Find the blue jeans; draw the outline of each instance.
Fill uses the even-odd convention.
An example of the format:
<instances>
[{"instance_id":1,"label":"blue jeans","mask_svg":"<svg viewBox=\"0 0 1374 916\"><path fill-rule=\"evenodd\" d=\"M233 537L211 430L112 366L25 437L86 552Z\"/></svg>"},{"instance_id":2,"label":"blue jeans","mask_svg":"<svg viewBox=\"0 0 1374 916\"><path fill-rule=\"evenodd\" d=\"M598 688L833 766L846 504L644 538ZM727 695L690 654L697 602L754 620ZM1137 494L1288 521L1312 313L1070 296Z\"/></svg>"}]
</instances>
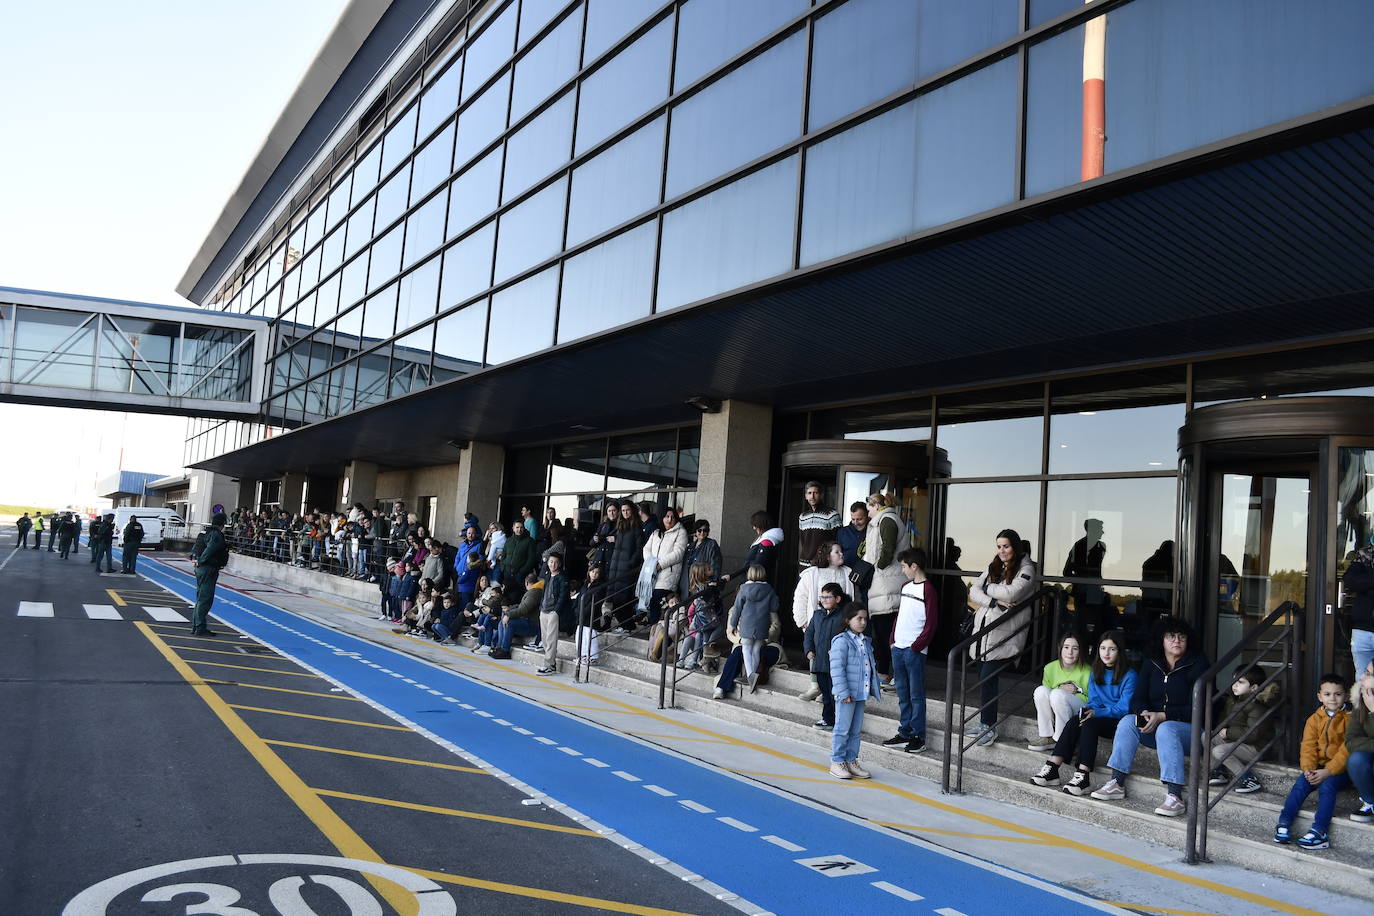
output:
<instances>
[{"instance_id":1,"label":"blue jeans","mask_svg":"<svg viewBox=\"0 0 1374 916\"><path fill-rule=\"evenodd\" d=\"M1287 798L1279 818L1278 826L1291 827L1296 815L1311 792L1315 790L1319 793L1319 800L1312 827L1320 833L1328 833L1338 794L1351 781L1347 772L1330 776L1318 786L1312 786L1302 774L1298 776Z\"/></svg>"},{"instance_id":2,"label":"blue jeans","mask_svg":"<svg viewBox=\"0 0 1374 916\"><path fill-rule=\"evenodd\" d=\"M1191 723L1166 720L1160 723L1154 732L1142 735L1136 727L1134 716L1126 716L1118 721L1108 766L1123 773L1129 773L1137 750L1143 744L1158 751L1161 781L1166 784L1183 785L1186 781L1184 762L1189 750L1191 739Z\"/></svg>"},{"instance_id":3,"label":"blue jeans","mask_svg":"<svg viewBox=\"0 0 1374 916\"><path fill-rule=\"evenodd\" d=\"M926 726L926 695L924 677L926 656L921 652L908 648L893 647L891 651L892 668L899 705L900 719L898 734L905 738L924 737Z\"/></svg>"},{"instance_id":4,"label":"blue jeans","mask_svg":"<svg viewBox=\"0 0 1374 916\"><path fill-rule=\"evenodd\" d=\"M1355 665L1355 676L1357 681L1374 658L1374 630L1352 629L1351 647Z\"/></svg>"},{"instance_id":5,"label":"blue jeans","mask_svg":"<svg viewBox=\"0 0 1374 916\"><path fill-rule=\"evenodd\" d=\"M845 763L858 758L861 740L861 729L866 704L863 700L849 703L836 702L835 726L832 735L832 763Z\"/></svg>"},{"instance_id":6,"label":"blue jeans","mask_svg":"<svg viewBox=\"0 0 1374 916\"><path fill-rule=\"evenodd\" d=\"M506 625L499 626L497 637L499 649L510 651L513 636L537 636L540 632L538 622L525 618L514 618Z\"/></svg>"},{"instance_id":7,"label":"blue jeans","mask_svg":"<svg viewBox=\"0 0 1374 916\"><path fill-rule=\"evenodd\" d=\"M499 625L499 616L487 613L478 615L477 624L479 645L486 646L494 646L497 629Z\"/></svg>"},{"instance_id":8,"label":"blue jeans","mask_svg":"<svg viewBox=\"0 0 1374 916\"><path fill-rule=\"evenodd\" d=\"M1374 804L1374 753L1367 751L1357 751L1349 754L1346 771L1359 792L1362 802L1366 804Z\"/></svg>"}]
</instances>

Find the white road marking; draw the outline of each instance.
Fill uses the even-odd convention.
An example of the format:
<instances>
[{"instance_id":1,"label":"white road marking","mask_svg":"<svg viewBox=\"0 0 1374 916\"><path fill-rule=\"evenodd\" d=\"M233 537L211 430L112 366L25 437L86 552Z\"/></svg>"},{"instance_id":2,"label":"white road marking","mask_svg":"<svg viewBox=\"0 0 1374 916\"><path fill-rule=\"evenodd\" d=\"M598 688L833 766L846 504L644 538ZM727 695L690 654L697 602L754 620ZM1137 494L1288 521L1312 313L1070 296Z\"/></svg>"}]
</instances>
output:
<instances>
[{"instance_id":1,"label":"white road marking","mask_svg":"<svg viewBox=\"0 0 1374 916\"><path fill-rule=\"evenodd\" d=\"M872 886L905 900L910 901L924 900L923 896L915 893L886 881L874 881Z\"/></svg>"},{"instance_id":2,"label":"white road marking","mask_svg":"<svg viewBox=\"0 0 1374 916\"><path fill-rule=\"evenodd\" d=\"M795 860L794 862L825 876L830 878L857 875L876 872L876 868L864 864L844 855L835 854Z\"/></svg>"},{"instance_id":3,"label":"white road marking","mask_svg":"<svg viewBox=\"0 0 1374 916\"><path fill-rule=\"evenodd\" d=\"M461 708L468 710L473 710L477 708L470 704L464 703L460 703Z\"/></svg>"},{"instance_id":4,"label":"white road marking","mask_svg":"<svg viewBox=\"0 0 1374 916\"><path fill-rule=\"evenodd\" d=\"M666 797L675 797L677 793L671 791L659 786L652 784L645 784L644 788L661 796Z\"/></svg>"},{"instance_id":5,"label":"white road marking","mask_svg":"<svg viewBox=\"0 0 1374 916\"><path fill-rule=\"evenodd\" d=\"M517 733L522 735L529 736L533 734L533 732L527 729L520 727L516 727L512 726L513 730Z\"/></svg>"},{"instance_id":6,"label":"white road marking","mask_svg":"<svg viewBox=\"0 0 1374 916\"><path fill-rule=\"evenodd\" d=\"M162 622L188 622L187 618L177 611L169 607L144 607L144 611L155 620Z\"/></svg>"},{"instance_id":7,"label":"white road marking","mask_svg":"<svg viewBox=\"0 0 1374 916\"><path fill-rule=\"evenodd\" d=\"M805 851L806 847L798 845L774 835L763 835L761 839L772 844L791 852Z\"/></svg>"},{"instance_id":8,"label":"white road marking","mask_svg":"<svg viewBox=\"0 0 1374 916\"><path fill-rule=\"evenodd\" d=\"M718 821L741 831L750 833L757 832L758 828L730 817L722 816L717 818Z\"/></svg>"},{"instance_id":9,"label":"white road marking","mask_svg":"<svg viewBox=\"0 0 1374 916\"><path fill-rule=\"evenodd\" d=\"M85 612L90 619L121 620L123 619L113 605L82 604Z\"/></svg>"},{"instance_id":10,"label":"white road marking","mask_svg":"<svg viewBox=\"0 0 1374 916\"><path fill-rule=\"evenodd\" d=\"M512 725L509 721L499 718L492 720L497 724L508 727Z\"/></svg>"},{"instance_id":11,"label":"white road marking","mask_svg":"<svg viewBox=\"0 0 1374 916\"><path fill-rule=\"evenodd\" d=\"M584 762L599 768L608 768L610 765L595 758L587 757L583 757Z\"/></svg>"},{"instance_id":12,"label":"white road marking","mask_svg":"<svg viewBox=\"0 0 1374 916\"><path fill-rule=\"evenodd\" d=\"M553 746L557 744L557 742L551 739L545 737L539 736L534 736L534 740L546 745Z\"/></svg>"},{"instance_id":13,"label":"white road marking","mask_svg":"<svg viewBox=\"0 0 1374 916\"><path fill-rule=\"evenodd\" d=\"M50 618L54 616L54 608L52 603L44 602L38 602L20 601L18 607L17 616L28 617L46 617Z\"/></svg>"},{"instance_id":14,"label":"white road marking","mask_svg":"<svg viewBox=\"0 0 1374 916\"><path fill-rule=\"evenodd\" d=\"M633 782L637 782L641 781L640 778L625 771L618 770L613 772L614 775L627 781Z\"/></svg>"},{"instance_id":15,"label":"white road marking","mask_svg":"<svg viewBox=\"0 0 1374 916\"><path fill-rule=\"evenodd\" d=\"M570 756L578 757L582 756L580 752L565 746L559 746L558 750Z\"/></svg>"},{"instance_id":16,"label":"white road marking","mask_svg":"<svg viewBox=\"0 0 1374 916\"><path fill-rule=\"evenodd\" d=\"M479 710L475 710L475 714L482 717L487 718L492 718L493 714L484 710L477 709Z\"/></svg>"},{"instance_id":17,"label":"white road marking","mask_svg":"<svg viewBox=\"0 0 1374 916\"><path fill-rule=\"evenodd\" d=\"M934 912L940 916L965 916L965 914L955 909L946 907L944 908L936 909Z\"/></svg>"},{"instance_id":18,"label":"white road marking","mask_svg":"<svg viewBox=\"0 0 1374 916\"><path fill-rule=\"evenodd\" d=\"M692 800L680 800L681 805L699 813L708 814L715 813L715 810Z\"/></svg>"}]
</instances>

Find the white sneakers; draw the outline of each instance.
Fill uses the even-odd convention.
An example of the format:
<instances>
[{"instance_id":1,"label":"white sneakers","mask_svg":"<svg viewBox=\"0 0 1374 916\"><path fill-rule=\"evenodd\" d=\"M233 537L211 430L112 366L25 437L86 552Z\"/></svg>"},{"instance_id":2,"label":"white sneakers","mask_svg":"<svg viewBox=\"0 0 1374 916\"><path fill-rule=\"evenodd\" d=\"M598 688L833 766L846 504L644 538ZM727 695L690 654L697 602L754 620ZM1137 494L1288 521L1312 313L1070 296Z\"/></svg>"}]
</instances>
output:
<instances>
[{"instance_id":1,"label":"white sneakers","mask_svg":"<svg viewBox=\"0 0 1374 916\"><path fill-rule=\"evenodd\" d=\"M854 778L847 764L832 762L829 769L829 774L833 777L839 779L848 780Z\"/></svg>"},{"instance_id":2,"label":"white sneakers","mask_svg":"<svg viewBox=\"0 0 1374 916\"><path fill-rule=\"evenodd\" d=\"M1092 798L1108 801L1116 801L1125 799L1127 795L1125 788L1119 783L1117 779L1113 778L1100 788L1090 793Z\"/></svg>"},{"instance_id":3,"label":"white sneakers","mask_svg":"<svg viewBox=\"0 0 1374 916\"><path fill-rule=\"evenodd\" d=\"M1176 817L1186 813L1187 808L1184 802L1176 795L1171 792L1166 794L1164 801L1159 806L1154 809L1154 814L1167 817Z\"/></svg>"},{"instance_id":4,"label":"white sneakers","mask_svg":"<svg viewBox=\"0 0 1374 916\"><path fill-rule=\"evenodd\" d=\"M846 765L850 773L854 778L863 779L867 779L871 778L871 772L866 770L860 763L857 757L855 760L849 761Z\"/></svg>"}]
</instances>

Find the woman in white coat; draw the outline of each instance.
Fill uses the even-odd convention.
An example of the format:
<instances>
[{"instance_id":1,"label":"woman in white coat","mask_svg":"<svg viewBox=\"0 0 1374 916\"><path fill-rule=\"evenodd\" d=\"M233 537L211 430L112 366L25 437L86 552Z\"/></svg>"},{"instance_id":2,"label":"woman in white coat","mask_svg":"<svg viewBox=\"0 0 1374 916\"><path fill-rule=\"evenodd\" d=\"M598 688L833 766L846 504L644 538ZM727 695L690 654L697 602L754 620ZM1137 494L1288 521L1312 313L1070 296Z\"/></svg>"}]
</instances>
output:
<instances>
[{"instance_id":1,"label":"woman in white coat","mask_svg":"<svg viewBox=\"0 0 1374 916\"><path fill-rule=\"evenodd\" d=\"M1004 529L997 534L995 556L969 592L968 604L975 612L974 633L1000 620L1001 624L969 647L970 658L979 663L978 678L982 682L980 724L970 731L980 745L990 745L996 738L998 676L1024 649L1029 635L1028 628L1012 633L1026 622L1032 609L1028 606L1012 615L1008 611L1032 595L1038 586L1038 573L1032 559L1023 552L1023 544L1019 534L1011 529Z\"/></svg>"},{"instance_id":2,"label":"woman in white coat","mask_svg":"<svg viewBox=\"0 0 1374 916\"><path fill-rule=\"evenodd\" d=\"M663 511L661 528L655 531L645 544L642 554L645 563L655 562L657 571L655 575L649 607L649 622L651 626L661 617L663 600L670 594L675 593L681 576L683 562L688 546L688 535L675 508L669 507Z\"/></svg>"},{"instance_id":3,"label":"woman in white coat","mask_svg":"<svg viewBox=\"0 0 1374 916\"><path fill-rule=\"evenodd\" d=\"M868 590L869 630L884 689L892 689L891 646L891 633L901 601L901 591L907 580L896 557L911 546L907 528L888 496L880 492L867 497L870 519L863 556L866 561L874 566L873 580Z\"/></svg>"},{"instance_id":4,"label":"woman in white coat","mask_svg":"<svg viewBox=\"0 0 1374 916\"><path fill-rule=\"evenodd\" d=\"M853 585L850 579L851 570L844 562L844 552L835 540L829 540L820 544L816 553L809 561L811 565L804 569L794 592L792 609L794 620L801 631L805 632L812 615L818 609L821 588L828 583L838 584L850 600L854 599ZM813 671L810 686L797 696L804 700L816 700L820 695L819 687Z\"/></svg>"}]
</instances>

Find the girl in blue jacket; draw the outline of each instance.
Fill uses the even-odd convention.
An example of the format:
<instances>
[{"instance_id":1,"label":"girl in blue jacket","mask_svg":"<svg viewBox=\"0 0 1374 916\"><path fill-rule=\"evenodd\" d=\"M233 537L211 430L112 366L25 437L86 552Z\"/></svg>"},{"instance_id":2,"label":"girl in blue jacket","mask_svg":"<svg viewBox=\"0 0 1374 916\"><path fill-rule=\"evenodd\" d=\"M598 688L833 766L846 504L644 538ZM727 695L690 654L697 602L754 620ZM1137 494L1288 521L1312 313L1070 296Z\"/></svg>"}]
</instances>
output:
<instances>
[{"instance_id":1,"label":"girl in blue jacket","mask_svg":"<svg viewBox=\"0 0 1374 916\"><path fill-rule=\"evenodd\" d=\"M869 619L867 608L852 604L843 613L843 630L833 638L829 650L829 660L833 694L836 702L836 719L832 739L831 775L838 779L871 778L871 773L862 767L858 760L862 725L866 702L870 697L875 700L880 699L879 675L871 641L864 633Z\"/></svg>"},{"instance_id":2,"label":"girl in blue jacket","mask_svg":"<svg viewBox=\"0 0 1374 916\"><path fill-rule=\"evenodd\" d=\"M1059 784L1061 765L1077 756L1077 769L1062 791L1077 796L1083 796L1090 788L1090 775L1096 761L1099 736L1114 736L1119 719L1130 715L1130 705L1136 686L1137 672L1128 667L1125 655L1125 637L1121 630L1109 630L1100 636L1088 685L1088 700L1078 717L1070 720L1057 740L1051 755L1030 780L1038 786L1051 787Z\"/></svg>"}]
</instances>

